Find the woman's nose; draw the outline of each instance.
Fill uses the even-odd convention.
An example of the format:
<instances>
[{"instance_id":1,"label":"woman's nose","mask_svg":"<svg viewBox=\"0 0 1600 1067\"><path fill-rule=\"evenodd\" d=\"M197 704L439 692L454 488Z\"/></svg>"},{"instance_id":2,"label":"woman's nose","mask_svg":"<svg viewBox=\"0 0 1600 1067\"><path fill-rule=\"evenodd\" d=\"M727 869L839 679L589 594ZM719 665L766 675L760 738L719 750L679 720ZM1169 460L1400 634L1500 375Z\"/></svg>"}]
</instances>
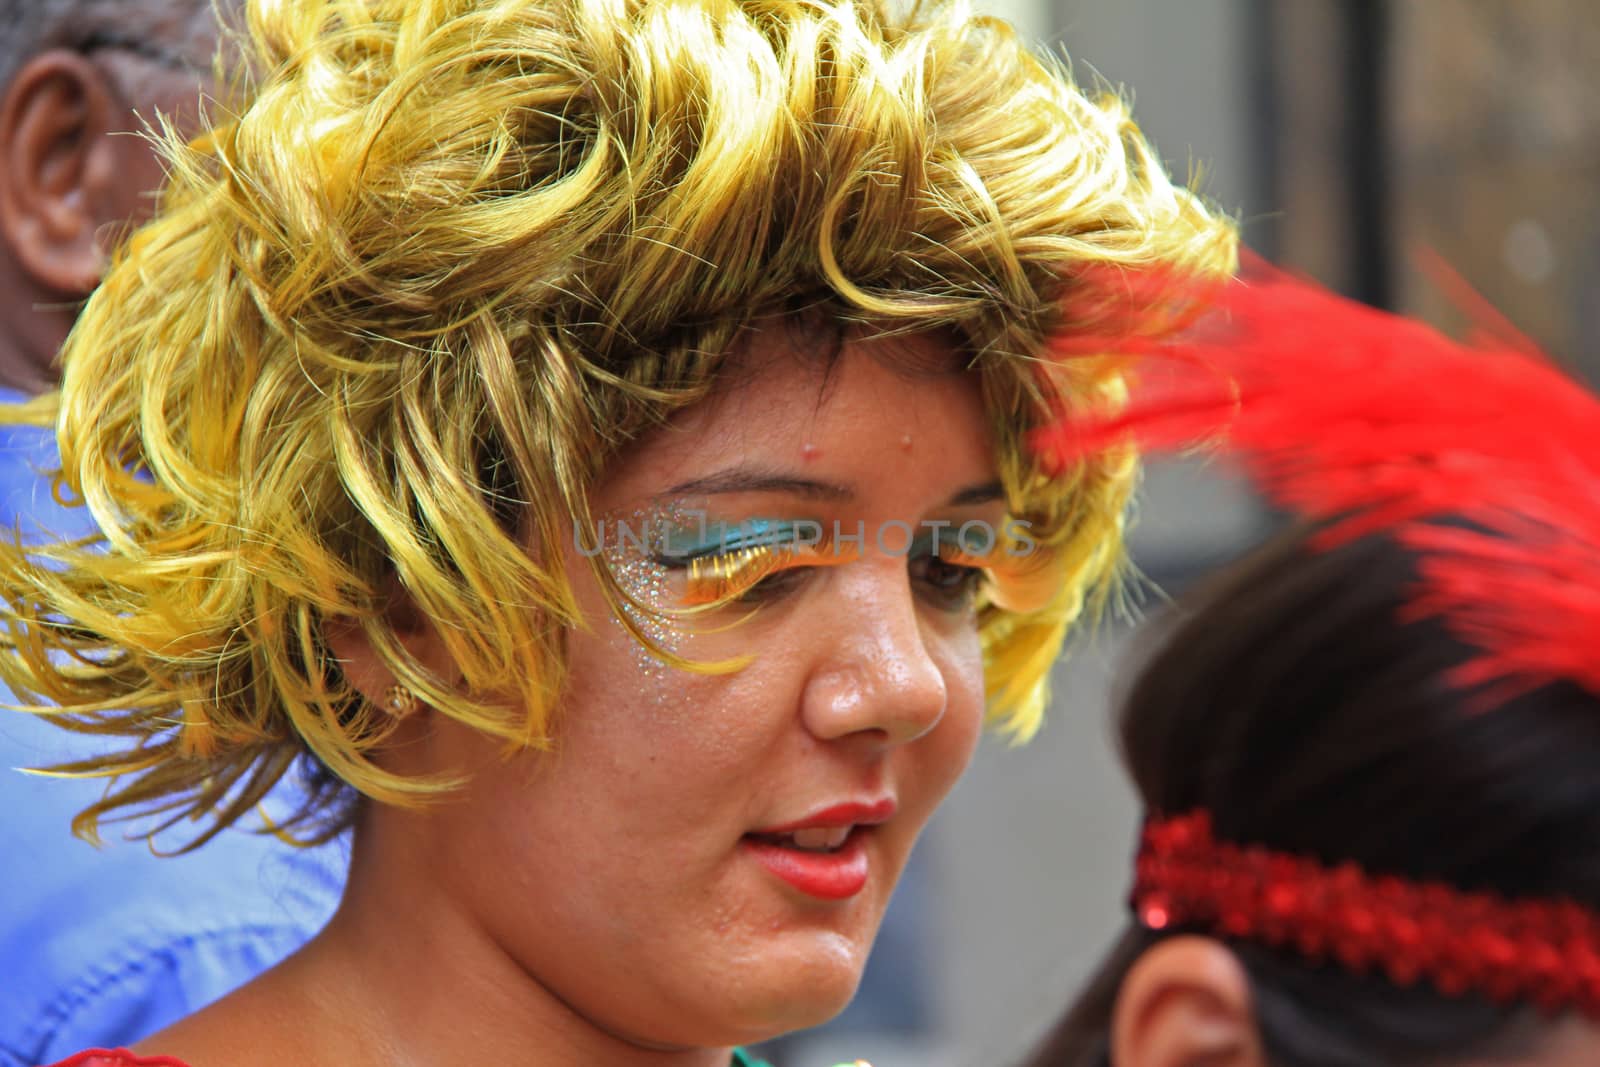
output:
<instances>
[{"instance_id":1,"label":"woman's nose","mask_svg":"<svg viewBox=\"0 0 1600 1067\"><path fill-rule=\"evenodd\" d=\"M885 744L907 744L932 730L943 719L949 694L944 673L925 636L915 598L902 565L896 570L877 568L877 574L861 573L845 578L846 567L839 570L844 586L838 613L825 625L829 630L825 658L816 665L802 696L802 716L810 734L825 741L856 735L875 735Z\"/></svg>"}]
</instances>

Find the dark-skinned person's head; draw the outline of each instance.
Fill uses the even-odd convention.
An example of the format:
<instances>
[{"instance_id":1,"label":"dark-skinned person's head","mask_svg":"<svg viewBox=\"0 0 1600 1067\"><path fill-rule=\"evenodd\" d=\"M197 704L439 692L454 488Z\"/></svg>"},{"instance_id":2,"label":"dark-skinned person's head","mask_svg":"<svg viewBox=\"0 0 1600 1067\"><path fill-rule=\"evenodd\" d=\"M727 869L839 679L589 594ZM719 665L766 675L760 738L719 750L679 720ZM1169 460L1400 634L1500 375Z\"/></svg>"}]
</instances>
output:
<instances>
[{"instance_id":1,"label":"dark-skinned person's head","mask_svg":"<svg viewBox=\"0 0 1600 1067\"><path fill-rule=\"evenodd\" d=\"M158 154L144 133L165 118L185 130L194 128L203 94L213 82L212 59L217 39L217 14L210 0L0 0L0 386L33 394L56 380L55 357L85 296L97 285L111 248L136 223L149 215L163 174Z\"/></svg>"},{"instance_id":2,"label":"dark-skinned person's head","mask_svg":"<svg viewBox=\"0 0 1600 1067\"><path fill-rule=\"evenodd\" d=\"M1051 443L1068 455L1114 431L1161 448L1211 426L1254 483L1300 522L1182 601L1166 616L1122 702L1116 737L1144 813L1129 899L1130 920L1082 994L1035 1051L1029 1067L1552 1067L1600 1062L1600 566L1600 401L1506 332L1462 347L1417 323L1365 309L1251 266L1256 277L1216 297L1223 319L1148 351L1133 375L1146 383L1113 418L1058 429Z\"/></svg>"}]
</instances>

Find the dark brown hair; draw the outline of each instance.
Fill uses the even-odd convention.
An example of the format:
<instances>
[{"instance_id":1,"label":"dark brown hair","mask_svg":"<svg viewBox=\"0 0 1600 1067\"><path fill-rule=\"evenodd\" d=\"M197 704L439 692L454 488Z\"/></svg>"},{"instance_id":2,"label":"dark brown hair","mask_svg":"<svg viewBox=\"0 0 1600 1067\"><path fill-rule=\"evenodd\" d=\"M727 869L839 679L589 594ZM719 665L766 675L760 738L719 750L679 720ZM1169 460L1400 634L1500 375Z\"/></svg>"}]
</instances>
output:
<instances>
[{"instance_id":1,"label":"dark brown hair","mask_svg":"<svg viewBox=\"0 0 1600 1067\"><path fill-rule=\"evenodd\" d=\"M1403 622L1399 610L1416 580L1416 560L1390 538L1375 535L1323 553L1309 547L1306 529L1256 554L1173 618L1161 643L1131 689L1119 722L1122 753L1147 811L1173 814L1206 808L1220 838L1318 857L1329 864L1352 860L1372 872L1441 880L1466 890L1492 890L1509 897L1568 897L1600 910L1600 699L1569 682L1548 685L1485 710L1445 679L1471 652L1438 620ZM1511 1055L1539 1037L1534 1013L1475 997L1447 998L1427 986L1408 988L1246 944L1233 945L1251 980L1254 1007L1268 1056L1279 1067L1361 1067L1447 1063L1461 1056ZM1028 1062L1033 1067L1109 1065L1108 1028L1121 981L1140 954L1162 936L1130 924L1080 998Z\"/></svg>"}]
</instances>

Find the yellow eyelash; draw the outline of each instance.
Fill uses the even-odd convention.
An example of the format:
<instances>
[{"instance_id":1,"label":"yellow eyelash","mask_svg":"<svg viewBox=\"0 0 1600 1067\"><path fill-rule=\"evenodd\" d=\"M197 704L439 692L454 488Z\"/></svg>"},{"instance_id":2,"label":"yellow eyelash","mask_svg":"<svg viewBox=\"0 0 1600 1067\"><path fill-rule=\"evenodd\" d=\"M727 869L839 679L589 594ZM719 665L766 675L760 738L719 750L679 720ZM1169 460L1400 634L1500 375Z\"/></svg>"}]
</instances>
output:
<instances>
[{"instance_id":1,"label":"yellow eyelash","mask_svg":"<svg viewBox=\"0 0 1600 1067\"><path fill-rule=\"evenodd\" d=\"M969 552L956 546L946 544L939 547L939 558L950 565L979 568L985 572L988 600L1002 610L1019 613L1028 613L1041 610L1052 603L1061 590L1064 576L1060 553L1040 550L1036 546L1028 552L1017 554L997 549L981 554Z\"/></svg>"},{"instance_id":2,"label":"yellow eyelash","mask_svg":"<svg viewBox=\"0 0 1600 1067\"><path fill-rule=\"evenodd\" d=\"M687 566L687 587L682 601L688 606L699 606L732 600L748 592L764 579L781 571L800 566L834 566L858 557L859 551L836 551L825 541L817 544L791 543L754 546L692 560Z\"/></svg>"},{"instance_id":3,"label":"yellow eyelash","mask_svg":"<svg viewBox=\"0 0 1600 1067\"><path fill-rule=\"evenodd\" d=\"M947 543L937 545L937 556L943 562L953 566L969 567L988 571L993 569L993 555L972 553Z\"/></svg>"},{"instance_id":4,"label":"yellow eyelash","mask_svg":"<svg viewBox=\"0 0 1600 1067\"><path fill-rule=\"evenodd\" d=\"M1065 554L1057 551L1035 551L1016 566L992 569L988 600L997 607L1006 611L1023 614L1039 611L1053 604L1065 588L1068 578Z\"/></svg>"},{"instance_id":5,"label":"yellow eyelash","mask_svg":"<svg viewBox=\"0 0 1600 1067\"><path fill-rule=\"evenodd\" d=\"M770 576L798 566L834 566L859 557L858 549L831 546L826 538L818 544L792 543L759 545L692 560L687 567L687 581L682 603L696 607L736 600ZM989 601L1003 610L1020 613L1035 612L1049 605L1060 592L1064 578L1059 553L1037 549L1019 554L998 550L977 554L945 542L938 547L939 558L950 565L971 567L985 571Z\"/></svg>"}]
</instances>

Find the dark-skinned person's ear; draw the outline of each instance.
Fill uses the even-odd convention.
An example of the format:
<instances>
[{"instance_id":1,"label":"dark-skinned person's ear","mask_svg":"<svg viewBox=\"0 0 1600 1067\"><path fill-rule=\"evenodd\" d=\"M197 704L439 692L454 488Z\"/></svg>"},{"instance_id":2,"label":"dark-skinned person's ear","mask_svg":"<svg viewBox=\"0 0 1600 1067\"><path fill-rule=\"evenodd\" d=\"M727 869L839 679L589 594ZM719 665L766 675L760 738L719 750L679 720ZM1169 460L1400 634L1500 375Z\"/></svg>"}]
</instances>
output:
<instances>
[{"instance_id":1,"label":"dark-skinned person's ear","mask_svg":"<svg viewBox=\"0 0 1600 1067\"><path fill-rule=\"evenodd\" d=\"M1254 1016L1248 975L1236 955L1222 942L1200 936L1176 936L1158 942L1142 954L1127 973L1119 992L1112 1019L1112 1064L1116 1067L1268 1067Z\"/></svg>"},{"instance_id":2,"label":"dark-skinned person's ear","mask_svg":"<svg viewBox=\"0 0 1600 1067\"><path fill-rule=\"evenodd\" d=\"M96 286L105 263L100 228L125 218L129 187L144 176L127 173L126 156L132 151L149 152L130 136L110 136L127 130L130 114L105 70L93 57L57 48L35 56L19 69L0 97L0 235L15 262L43 290L70 296L83 296Z\"/></svg>"}]
</instances>

